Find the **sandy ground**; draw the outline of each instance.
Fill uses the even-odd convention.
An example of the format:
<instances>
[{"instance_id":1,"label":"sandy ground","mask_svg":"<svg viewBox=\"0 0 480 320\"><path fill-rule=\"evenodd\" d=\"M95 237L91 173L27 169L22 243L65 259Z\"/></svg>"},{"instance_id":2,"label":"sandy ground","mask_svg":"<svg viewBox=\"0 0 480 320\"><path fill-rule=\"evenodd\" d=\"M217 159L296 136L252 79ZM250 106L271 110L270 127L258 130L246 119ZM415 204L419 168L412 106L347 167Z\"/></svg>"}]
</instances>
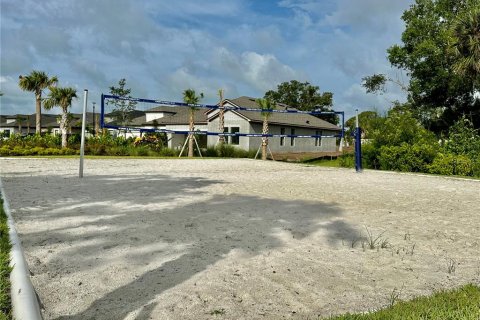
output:
<instances>
[{"instance_id":1,"label":"sandy ground","mask_svg":"<svg viewBox=\"0 0 480 320\"><path fill-rule=\"evenodd\" d=\"M32 273L32 281L42 301L45 319L313 319L333 314L372 310L387 306L394 295L406 299L469 283L480 284L480 181L429 176L369 171L358 174L352 170L323 168L294 164L245 160L85 160L85 179L78 179L78 159L6 159L0 160L1 174ZM364 243L368 229L375 237L382 233L388 244L385 248L368 249Z\"/></svg>"}]
</instances>

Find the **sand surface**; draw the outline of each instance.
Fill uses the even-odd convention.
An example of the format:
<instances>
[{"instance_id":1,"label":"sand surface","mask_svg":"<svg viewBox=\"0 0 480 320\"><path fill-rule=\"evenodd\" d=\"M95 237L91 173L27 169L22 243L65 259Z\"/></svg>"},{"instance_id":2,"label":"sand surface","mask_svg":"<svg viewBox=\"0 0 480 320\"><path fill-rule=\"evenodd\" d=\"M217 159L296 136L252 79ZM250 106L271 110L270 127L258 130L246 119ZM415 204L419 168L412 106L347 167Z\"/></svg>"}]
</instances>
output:
<instances>
[{"instance_id":1,"label":"sand surface","mask_svg":"<svg viewBox=\"0 0 480 320\"><path fill-rule=\"evenodd\" d=\"M393 295L405 299L468 283L480 284L480 181L463 179L369 171L358 174L348 169L332 169L293 164L247 160L89 160L85 161L85 179L78 179L78 159L8 159L4 158L0 160L1 175L32 274L32 281L41 299L45 319L314 319L340 313L372 310L387 306ZM369 249L366 244L367 228L375 237L383 233L384 248Z\"/></svg>"}]
</instances>

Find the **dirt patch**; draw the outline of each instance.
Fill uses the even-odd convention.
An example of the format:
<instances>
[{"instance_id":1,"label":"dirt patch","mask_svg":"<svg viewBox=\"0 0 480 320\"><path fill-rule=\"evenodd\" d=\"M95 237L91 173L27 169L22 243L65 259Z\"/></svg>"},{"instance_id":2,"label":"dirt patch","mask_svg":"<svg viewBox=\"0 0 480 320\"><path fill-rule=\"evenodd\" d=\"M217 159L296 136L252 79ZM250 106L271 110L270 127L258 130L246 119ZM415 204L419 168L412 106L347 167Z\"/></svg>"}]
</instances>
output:
<instances>
[{"instance_id":1,"label":"dirt patch","mask_svg":"<svg viewBox=\"0 0 480 320\"><path fill-rule=\"evenodd\" d=\"M45 319L301 319L353 311L373 310L388 305L393 292L399 292L401 300L428 294L435 290L454 287L467 283L480 284L480 181L373 171L357 174L353 170L324 168L293 164L247 160L85 160L85 179L78 179L78 159L0 159L1 175L32 273L32 280L43 304ZM369 244L378 237L371 250Z\"/></svg>"}]
</instances>

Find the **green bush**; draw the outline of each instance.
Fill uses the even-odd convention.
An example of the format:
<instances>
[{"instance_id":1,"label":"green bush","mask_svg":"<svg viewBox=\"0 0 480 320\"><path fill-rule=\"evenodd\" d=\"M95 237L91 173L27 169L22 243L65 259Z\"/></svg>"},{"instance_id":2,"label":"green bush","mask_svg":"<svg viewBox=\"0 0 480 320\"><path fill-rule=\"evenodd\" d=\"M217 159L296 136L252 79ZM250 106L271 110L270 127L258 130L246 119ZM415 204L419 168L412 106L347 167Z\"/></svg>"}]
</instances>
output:
<instances>
[{"instance_id":1,"label":"green bush","mask_svg":"<svg viewBox=\"0 0 480 320\"><path fill-rule=\"evenodd\" d=\"M167 148L162 148L158 153L159 156L169 157L173 157L178 156L179 152L173 149Z\"/></svg>"},{"instance_id":2,"label":"green bush","mask_svg":"<svg viewBox=\"0 0 480 320\"><path fill-rule=\"evenodd\" d=\"M449 175L474 176L474 170L473 161L468 157L464 155L444 154L440 152L434 160L432 164L428 166L428 172L434 174Z\"/></svg>"},{"instance_id":3,"label":"green bush","mask_svg":"<svg viewBox=\"0 0 480 320\"><path fill-rule=\"evenodd\" d=\"M403 143L399 146L382 146L379 151L378 160L380 165L380 169L385 170L392 170L406 172L427 172L429 164L431 164L437 153L437 147L426 144L418 144L410 145L406 143Z\"/></svg>"},{"instance_id":4,"label":"green bush","mask_svg":"<svg viewBox=\"0 0 480 320\"><path fill-rule=\"evenodd\" d=\"M344 153L338 157L339 159L339 163L341 167L351 168L355 167L355 158L354 154L350 153Z\"/></svg>"}]
</instances>

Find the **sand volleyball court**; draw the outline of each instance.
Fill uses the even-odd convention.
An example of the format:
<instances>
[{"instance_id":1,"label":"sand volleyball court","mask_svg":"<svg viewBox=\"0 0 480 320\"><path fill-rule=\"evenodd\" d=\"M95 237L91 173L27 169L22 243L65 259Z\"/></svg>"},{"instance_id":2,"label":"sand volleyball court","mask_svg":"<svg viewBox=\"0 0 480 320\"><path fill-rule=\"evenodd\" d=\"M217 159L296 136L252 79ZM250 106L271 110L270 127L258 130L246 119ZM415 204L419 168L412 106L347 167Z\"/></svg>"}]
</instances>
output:
<instances>
[{"instance_id":1,"label":"sand volleyball court","mask_svg":"<svg viewBox=\"0 0 480 320\"><path fill-rule=\"evenodd\" d=\"M286 163L242 160L85 159L85 178L78 179L78 159L16 159L1 158L0 163L2 180L32 274L31 278L41 300L45 319L309 319L341 313L377 309L389 305L393 291L402 299L429 294L436 290L455 287L468 283L480 284L480 181L473 180L372 171L359 174L349 169L333 169Z\"/></svg>"}]
</instances>

